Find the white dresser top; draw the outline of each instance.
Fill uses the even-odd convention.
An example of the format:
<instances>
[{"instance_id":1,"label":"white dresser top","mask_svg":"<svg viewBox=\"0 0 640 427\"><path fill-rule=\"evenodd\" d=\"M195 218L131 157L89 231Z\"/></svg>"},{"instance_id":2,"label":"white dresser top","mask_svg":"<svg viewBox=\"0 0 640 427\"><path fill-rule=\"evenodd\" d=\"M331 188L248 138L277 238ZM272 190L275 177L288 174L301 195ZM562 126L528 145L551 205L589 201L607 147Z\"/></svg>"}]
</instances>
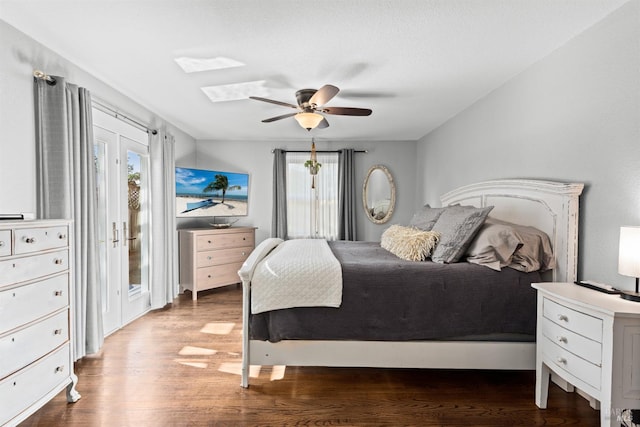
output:
<instances>
[{"instance_id":1,"label":"white dresser top","mask_svg":"<svg viewBox=\"0 0 640 427\"><path fill-rule=\"evenodd\" d=\"M552 282L547 282L543 283L533 283L532 287L575 305L602 312L611 316L630 317L640 317L640 303L630 301L623 299L618 295L612 295L586 288L572 283Z\"/></svg>"}]
</instances>

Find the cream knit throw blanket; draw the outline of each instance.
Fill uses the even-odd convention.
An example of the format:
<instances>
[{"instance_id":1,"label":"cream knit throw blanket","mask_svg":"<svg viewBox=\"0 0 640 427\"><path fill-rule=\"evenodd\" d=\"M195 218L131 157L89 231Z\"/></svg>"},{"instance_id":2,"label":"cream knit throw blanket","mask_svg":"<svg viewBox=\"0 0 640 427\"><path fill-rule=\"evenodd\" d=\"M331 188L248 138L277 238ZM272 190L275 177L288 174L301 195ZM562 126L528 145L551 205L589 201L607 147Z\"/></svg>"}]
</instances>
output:
<instances>
[{"instance_id":1,"label":"cream knit throw blanket","mask_svg":"<svg viewBox=\"0 0 640 427\"><path fill-rule=\"evenodd\" d=\"M256 261L251 279L251 312L255 314L273 310L296 307L309 307L316 306L339 307L342 299L342 272L340 264L333 254L326 241L319 239L295 239L282 242L270 252L268 256Z\"/></svg>"}]
</instances>

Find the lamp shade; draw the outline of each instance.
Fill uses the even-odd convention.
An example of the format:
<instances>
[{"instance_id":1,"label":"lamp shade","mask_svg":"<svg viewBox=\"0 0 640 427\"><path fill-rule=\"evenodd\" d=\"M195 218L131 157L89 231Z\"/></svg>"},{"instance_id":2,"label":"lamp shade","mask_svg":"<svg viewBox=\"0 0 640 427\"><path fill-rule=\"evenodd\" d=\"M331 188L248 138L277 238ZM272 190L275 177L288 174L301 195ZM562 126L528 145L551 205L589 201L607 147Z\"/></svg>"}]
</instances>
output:
<instances>
[{"instance_id":1,"label":"lamp shade","mask_svg":"<svg viewBox=\"0 0 640 427\"><path fill-rule=\"evenodd\" d=\"M620 228L619 261L618 272L622 275L640 278L640 227L625 226Z\"/></svg>"},{"instance_id":2,"label":"lamp shade","mask_svg":"<svg viewBox=\"0 0 640 427\"><path fill-rule=\"evenodd\" d=\"M301 126L309 131L317 127L324 117L317 113L302 112L295 115L294 117Z\"/></svg>"}]
</instances>

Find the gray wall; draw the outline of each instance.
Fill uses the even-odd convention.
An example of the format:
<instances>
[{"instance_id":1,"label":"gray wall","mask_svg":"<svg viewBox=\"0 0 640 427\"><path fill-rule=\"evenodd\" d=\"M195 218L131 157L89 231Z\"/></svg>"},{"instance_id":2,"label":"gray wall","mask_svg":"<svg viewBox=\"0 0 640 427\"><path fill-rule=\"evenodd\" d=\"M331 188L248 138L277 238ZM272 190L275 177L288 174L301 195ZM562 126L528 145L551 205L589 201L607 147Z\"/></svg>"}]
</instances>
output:
<instances>
[{"instance_id":1,"label":"gray wall","mask_svg":"<svg viewBox=\"0 0 640 427\"><path fill-rule=\"evenodd\" d=\"M579 262L578 276L631 289L634 281L617 273L619 227L623 225L640 225L640 1L633 0L600 22L419 141L418 149L417 203L423 201L438 205L438 195L456 187L478 181L500 178L533 178L586 183L586 188L581 199Z\"/></svg>"},{"instance_id":2,"label":"gray wall","mask_svg":"<svg viewBox=\"0 0 640 427\"><path fill-rule=\"evenodd\" d=\"M34 97L32 72L37 69L53 75L62 75L70 82L86 88L95 96L142 122L151 124L157 128L165 128L176 137L176 158L192 160L195 149L195 140L136 103L49 49L4 22L0 20L0 129L2 133L0 140L0 213L36 212Z\"/></svg>"},{"instance_id":3,"label":"gray wall","mask_svg":"<svg viewBox=\"0 0 640 427\"><path fill-rule=\"evenodd\" d=\"M357 240L377 241L384 230L390 223L407 223L413 214L413 198L415 194L415 168L416 142L401 141L387 142L333 142L320 141L316 138L317 150L335 150L343 148L352 148L369 152L356 155L356 173L358 185ZM233 172L248 172L250 176L249 215L238 220L237 225L249 225L258 227L256 238L258 243L271 235L273 156L270 150L277 148L292 150L310 150L310 140L303 142L276 143L272 142L205 141L197 141L197 161L188 165L185 161L180 166L226 170ZM371 223L366 217L362 205L362 185L369 168L377 163L387 166L394 178L397 189L397 205L390 222L384 225ZM179 228L206 225L206 220L179 220Z\"/></svg>"}]
</instances>

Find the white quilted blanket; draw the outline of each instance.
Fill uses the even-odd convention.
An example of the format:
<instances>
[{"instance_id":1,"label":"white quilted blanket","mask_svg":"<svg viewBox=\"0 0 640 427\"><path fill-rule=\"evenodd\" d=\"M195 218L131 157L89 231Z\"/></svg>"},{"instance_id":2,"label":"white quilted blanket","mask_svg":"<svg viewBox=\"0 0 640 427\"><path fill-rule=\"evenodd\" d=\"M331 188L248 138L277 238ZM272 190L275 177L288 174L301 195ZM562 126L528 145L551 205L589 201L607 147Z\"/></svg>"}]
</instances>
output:
<instances>
[{"instance_id":1,"label":"white quilted blanket","mask_svg":"<svg viewBox=\"0 0 640 427\"><path fill-rule=\"evenodd\" d=\"M326 241L319 239L295 239L282 242L265 257L256 263L251 280L251 311L255 314L273 310L296 307L307 307L316 306L339 307L342 300L342 273L340 264L333 254Z\"/></svg>"}]
</instances>

